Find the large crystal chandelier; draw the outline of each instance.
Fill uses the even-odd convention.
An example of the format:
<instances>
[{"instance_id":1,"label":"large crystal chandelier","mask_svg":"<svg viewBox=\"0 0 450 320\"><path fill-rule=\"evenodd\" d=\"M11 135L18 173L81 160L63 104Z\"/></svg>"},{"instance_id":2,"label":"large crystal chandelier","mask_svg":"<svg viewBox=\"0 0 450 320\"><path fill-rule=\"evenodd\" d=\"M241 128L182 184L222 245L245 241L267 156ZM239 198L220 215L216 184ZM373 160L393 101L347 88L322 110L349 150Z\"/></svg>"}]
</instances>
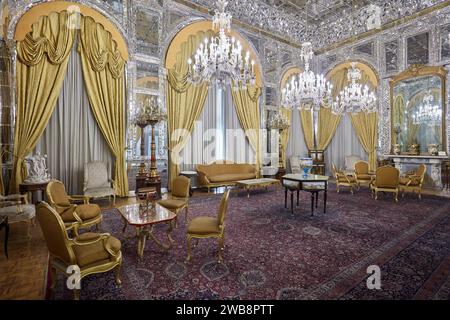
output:
<instances>
[{"instance_id":1,"label":"large crystal chandelier","mask_svg":"<svg viewBox=\"0 0 450 320\"><path fill-rule=\"evenodd\" d=\"M233 88L237 89L240 85L245 88L248 84L255 85L254 60L250 60L250 53L248 50L244 58L242 55L243 48L241 43L233 37L231 39L226 35L225 30L230 31L232 15L225 12L226 7L228 3L226 0L218 0L217 3L218 10L215 11L215 15L213 19L213 30L219 29L219 33L218 37L207 38L201 43L192 60L190 57L188 61L189 68L188 73L188 80L195 85L199 85L205 81L214 83L222 87L224 87L233 83Z\"/></svg>"},{"instance_id":2,"label":"large crystal chandelier","mask_svg":"<svg viewBox=\"0 0 450 320\"><path fill-rule=\"evenodd\" d=\"M413 113L412 118L413 124L418 125L423 124L427 124L431 126L435 124L441 120L441 111L439 105L433 104L434 100L433 94L432 94L431 90L428 90L423 99L423 103L419 106L418 110Z\"/></svg>"},{"instance_id":3,"label":"large crystal chandelier","mask_svg":"<svg viewBox=\"0 0 450 320\"><path fill-rule=\"evenodd\" d=\"M282 89L282 105L286 108L296 108L310 110L310 109L319 110L321 106L327 107L331 97L332 85L327 81L323 75L317 75L309 69L310 67L310 62L314 55L312 48L312 44L308 42L303 43L301 48L300 57L305 66L305 71L296 77L292 77L291 81L287 83L286 87Z\"/></svg>"},{"instance_id":4,"label":"large crystal chandelier","mask_svg":"<svg viewBox=\"0 0 450 320\"><path fill-rule=\"evenodd\" d=\"M370 113L377 111L376 96L374 92L370 91L368 86L359 83L362 77L361 72L356 66L356 62L352 62L351 67L347 74L347 77L350 84L343 89L336 98L337 99L333 102L332 111L335 114L351 113L366 112Z\"/></svg>"}]
</instances>

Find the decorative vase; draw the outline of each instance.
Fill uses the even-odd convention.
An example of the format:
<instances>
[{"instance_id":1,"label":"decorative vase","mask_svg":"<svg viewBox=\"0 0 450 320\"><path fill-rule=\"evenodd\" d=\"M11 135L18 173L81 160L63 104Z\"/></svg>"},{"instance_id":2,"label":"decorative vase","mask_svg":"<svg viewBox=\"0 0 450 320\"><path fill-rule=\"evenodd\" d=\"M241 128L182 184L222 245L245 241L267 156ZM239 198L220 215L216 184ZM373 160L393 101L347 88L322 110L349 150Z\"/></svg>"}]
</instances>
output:
<instances>
[{"instance_id":1,"label":"decorative vase","mask_svg":"<svg viewBox=\"0 0 450 320\"><path fill-rule=\"evenodd\" d=\"M409 150L410 154L415 155L419 155L420 153L420 145L416 144L412 144L411 146L410 144Z\"/></svg>"},{"instance_id":2,"label":"decorative vase","mask_svg":"<svg viewBox=\"0 0 450 320\"><path fill-rule=\"evenodd\" d=\"M394 144L393 147L393 152L395 155L399 155L401 151L401 149L400 144Z\"/></svg>"},{"instance_id":3,"label":"decorative vase","mask_svg":"<svg viewBox=\"0 0 450 320\"><path fill-rule=\"evenodd\" d=\"M428 147L428 153L433 156L438 155L438 150L439 152L438 147L440 145L436 144L429 144Z\"/></svg>"},{"instance_id":4,"label":"decorative vase","mask_svg":"<svg viewBox=\"0 0 450 320\"><path fill-rule=\"evenodd\" d=\"M311 170L313 165L313 159L311 158L301 158L300 161L300 165L302 169L304 174L302 175L305 177L307 177Z\"/></svg>"}]
</instances>

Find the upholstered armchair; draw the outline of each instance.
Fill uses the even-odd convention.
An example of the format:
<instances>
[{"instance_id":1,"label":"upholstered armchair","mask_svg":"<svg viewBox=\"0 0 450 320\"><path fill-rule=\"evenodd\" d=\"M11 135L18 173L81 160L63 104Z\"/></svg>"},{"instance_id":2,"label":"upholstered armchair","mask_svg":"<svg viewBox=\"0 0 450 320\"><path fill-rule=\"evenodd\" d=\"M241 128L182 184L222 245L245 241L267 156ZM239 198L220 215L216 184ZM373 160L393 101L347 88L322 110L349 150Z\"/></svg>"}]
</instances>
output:
<instances>
[{"instance_id":1,"label":"upholstered armchair","mask_svg":"<svg viewBox=\"0 0 450 320\"><path fill-rule=\"evenodd\" d=\"M227 209L230 190L229 189L225 191L222 197L220 204L218 215L217 217L213 217L203 216L194 218L189 224L187 230L187 240L188 252L187 261L191 261L191 240L194 238L217 238L219 241L218 250L218 254L219 262L223 261L222 260L222 252L224 248L225 219Z\"/></svg>"},{"instance_id":2,"label":"upholstered armchair","mask_svg":"<svg viewBox=\"0 0 450 320\"><path fill-rule=\"evenodd\" d=\"M100 161L93 161L95 162L86 163L84 171L84 183L83 192L86 197L91 198L99 198L108 197L109 199L113 198L113 204L115 204L115 200L116 194L114 187L114 180L110 179L110 177L107 163Z\"/></svg>"},{"instance_id":3,"label":"upholstered armchair","mask_svg":"<svg viewBox=\"0 0 450 320\"><path fill-rule=\"evenodd\" d=\"M345 174L345 173L337 169L334 163L332 163L332 169L333 175L336 181L337 194L338 193L340 192L340 187L344 186L345 187L349 187L352 194L353 194L353 190L354 188L358 189L360 187L359 186L354 176Z\"/></svg>"},{"instance_id":4,"label":"upholstered armchair","mask_svg":"<svg viewBox=\"0 0 450 320\"><path fill-rule=\"evenodd\" d=\"M402 196L404 196L404 192L410 192L414 193L417 192L418 194L419 199L421 199L421 195L423 183L425 177L426 171L426 167L424 164L420 164L418 168L414 172L407 174L399 179L399 188L402 193Z\"/></svg>"},{"instance_id":5,"label":"upholstered armchair","mask_svg":"<svg viewBox=\"0 0 450 320\"><path fill-rule=\"evenodd\" d=\"M370 184L370 187L372 191L372 195L378 200L378 192L387 192L394 193L394 200L398 203L399 181L399 171L397 168L389 166L384 166L377 169L375 177Z\"/></svg>"},{"instance_id":6,"label":"upholstered armchair","mask_svg":"<svg viewBox=\"0 0 450 320\"><path fill-rule=\"evenodd\" d=\"M87 232L70 239L65 229L65 224L58 212L51 207L47 203L43 202L37 206L37 218L41 227L49 252L49 262L51 273L51 288L54 289L56 282L57 272L60 272L66 276L68 276L67 270L69 266L78 266L80 269L80 282L87 275L106 272L115 269L116 284L121 285L120 274L120 269L122 260L121 247L120 241L114 237L106 233L102 234ZM74 298L79 300L80 294L80 289L74 288Z\"/></svg>"},{"instance_id":7,"label":"upholstered armchair","mask_svg":"<svg viewBox=\"0 0 450 320\"><path fill-rule=\"evenodd\" d=\"M158 201L157 203L173 212L178 216L178 214L181 210L185 209L185 221L187 221L188 210L188 206L190 183L190 179L184 176L179 176L174 179L172 189L171 198Z\"/></svg>"},{"instance_id":8,"label":"upholstered armchair","mask_svg":"<svg viewBox=\"0 0 450 320\"><path fill-rule=\"evenodd\" d=\"M369 166L368 162L364 161L357 161L354 165L354 169L356 181L358 182L358 185L362 185L361 184L369 186L373 175L369 174Z\"/></svg>"},{"instance_id":9,"label":"upholstered armchair","mask_svg":"<svg viewBox=\"0 0 450 320\"><path fill-rule=\"evenodd\" d=\"M35 206L28 203L27 199L27 195L13 194L12 195L4 196L0 195L0 216L7 216L9 224L13 223L24 222L27 224L27 233L28 237L31 237L31 225L34 225L35 219Z\"/></svg>"},{"instance_id":10,"label":"upholstered armchair","mask_svg":"<svg viewBox=\"0 0 450 320\"><path fill-rule=\"evenodd\" d=\"M102 216L100 208L97 204L89 204L87 196L76 195L78 196L68 196L66 192L64 184L61 181L53 180L48 183L46 190L47 197L51 205L60 216L65 225L67 230L73 229L76 235L78 232L78 228L88 228L94 225L98 226L102 220ZM81 202L81 204L76 204L76 202Z\"/></svg>"}]
</instances>

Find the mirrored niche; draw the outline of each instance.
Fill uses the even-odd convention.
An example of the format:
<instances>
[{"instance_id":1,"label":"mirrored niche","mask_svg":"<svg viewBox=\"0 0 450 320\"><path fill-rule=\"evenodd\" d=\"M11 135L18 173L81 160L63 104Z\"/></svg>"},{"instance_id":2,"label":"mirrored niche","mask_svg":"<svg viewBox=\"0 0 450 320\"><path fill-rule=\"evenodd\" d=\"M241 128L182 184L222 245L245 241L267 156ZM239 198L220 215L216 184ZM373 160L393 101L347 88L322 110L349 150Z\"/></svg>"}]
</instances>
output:
<instances>
[{"instance_id":1,"label":"mirrored niche","mask_svg":"<svg viewBox=\"0 0 450 320\"><path fill-rule=\"evenodd\" d=\"M442 67L431 67L414 65L409 69L394 77L391 82L391 123L392 151L394 154L417 155L436 155L440 151L446 151L445 102L445 84L446 70Z\"/></svg>"}]
</instances>

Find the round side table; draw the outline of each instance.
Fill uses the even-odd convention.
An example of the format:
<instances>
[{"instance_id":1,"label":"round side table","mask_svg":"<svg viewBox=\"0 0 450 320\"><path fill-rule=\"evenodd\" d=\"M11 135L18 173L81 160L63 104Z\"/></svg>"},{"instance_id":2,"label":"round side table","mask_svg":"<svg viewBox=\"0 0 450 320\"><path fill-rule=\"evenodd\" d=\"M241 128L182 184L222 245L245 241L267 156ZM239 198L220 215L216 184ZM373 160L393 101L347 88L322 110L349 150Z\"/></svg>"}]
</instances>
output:
<instances>
[{"instance_id":1,"label":"round side table","mask_svg":"<svg viewBox=\"0 0 450 320\"><path fill-rule=\"evenodd\" d=\"M196 171L181 171L180 174L181 175L186 177L190 179L191 180L189 194L191 197L193 194L193 189L192 187L193 183L193 179L197 177L197 175L198 175Z\"/></svg>"}]
</instances>

